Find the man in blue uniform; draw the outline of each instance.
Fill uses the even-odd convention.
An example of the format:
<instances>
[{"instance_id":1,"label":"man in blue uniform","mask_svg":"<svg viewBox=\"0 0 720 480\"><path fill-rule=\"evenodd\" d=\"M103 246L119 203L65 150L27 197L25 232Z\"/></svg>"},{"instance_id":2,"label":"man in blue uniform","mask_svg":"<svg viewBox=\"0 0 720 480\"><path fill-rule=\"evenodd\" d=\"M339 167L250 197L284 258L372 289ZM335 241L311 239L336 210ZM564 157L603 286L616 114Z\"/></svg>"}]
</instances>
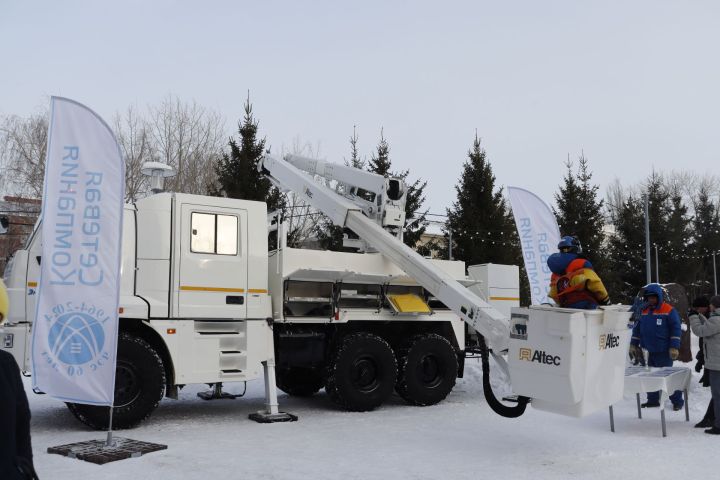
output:
<instances>
[{"instance_id":1,"label":"man in blue uniform","mask_svg":"<svg viewBox=\"0 0 720 480\"><path fill-rule=\"evenodd\" d=\"M646 286L643 292L643 309L638 321L633 329L630 349L633 356L642 356L641 346L649 352L648 365L652 367L665 367L673 365L673 361L678 359L681 335L681 318L676 309L663 300L663 291L661 285L653 283ZM648 392L647 397L647 402L642 404L643 408L659 407L660 392ZM680 410L684 405L681 391L675 391L670 397L674 411Z\"/></svg>"}]
</instances>

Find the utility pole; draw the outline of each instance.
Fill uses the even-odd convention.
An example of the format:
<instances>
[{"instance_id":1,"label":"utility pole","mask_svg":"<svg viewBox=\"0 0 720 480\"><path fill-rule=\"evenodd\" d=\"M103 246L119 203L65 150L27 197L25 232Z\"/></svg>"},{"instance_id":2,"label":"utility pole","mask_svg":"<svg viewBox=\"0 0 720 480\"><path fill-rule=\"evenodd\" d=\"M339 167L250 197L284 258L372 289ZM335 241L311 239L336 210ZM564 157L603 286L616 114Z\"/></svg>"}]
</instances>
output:
<instances>
[{"instance_id":1,"label":"utility pole","mask_svg":"<svg viewBox=\"0 0 720 480\"><path fill-rule=\"evenodd\" d=\"M453 260L452 253L452 230L448 228L448 258L449 260Z\"/></svg>"},{"instance_id":2,"label":"utility pole","mask_svg":"<svg viewBox=\"0 0 720 480\"><path fill-rule=\"evenodd\" d=\"M651 275L651 268L650 237L649 214L649 196L647 193L645 196L645 219L646 253L646 280L648 284L652 282Z\"/></svg>"},{"instance_id":3,"label":"utility pole","mask_svg":"<svg viewBox=\"0 0 720 480\"><path fill-rule=\"evenodd\" d=\"M655 246L655 258L656 278L656 283L660 284L659 275L659 271L658 252L658 247L656 243Z\"/></svg>"},{"instance_id":4,"label":"utility pole","mask_svg":"<svg viewBox=\"0 0 720 480\"><path fill-rule=\"evenodd\" d=\"M718 296L717 281L716 258L716 253L714 250L712 254L713 262L714 282L714 295Z\"/></svg>"}]
</instances>

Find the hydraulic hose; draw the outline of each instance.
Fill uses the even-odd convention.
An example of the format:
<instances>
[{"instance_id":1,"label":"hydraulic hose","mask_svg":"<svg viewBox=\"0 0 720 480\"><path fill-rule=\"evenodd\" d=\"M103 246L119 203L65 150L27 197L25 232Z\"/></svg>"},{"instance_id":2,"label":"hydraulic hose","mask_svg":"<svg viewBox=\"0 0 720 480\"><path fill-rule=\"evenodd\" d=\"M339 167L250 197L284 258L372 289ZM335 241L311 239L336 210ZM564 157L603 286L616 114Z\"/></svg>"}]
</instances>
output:
<instances>
[{"instance_id":1,"label":"hydraulic hose","mask_svg":"<svg viewBox=\"0 0 720 480\"><path fill-rule=\"evenodd\" d=\"M518 397L517 405L513 406L509 406L502 403L494 394L490 381L489 352L484 338L479 335L479 343L482 363L483 383L483 390L487 403L493 411L502 416L508 418L516 418L522 415L525 411L530 398L522 396Z\"/></svg>"}]
</instances>

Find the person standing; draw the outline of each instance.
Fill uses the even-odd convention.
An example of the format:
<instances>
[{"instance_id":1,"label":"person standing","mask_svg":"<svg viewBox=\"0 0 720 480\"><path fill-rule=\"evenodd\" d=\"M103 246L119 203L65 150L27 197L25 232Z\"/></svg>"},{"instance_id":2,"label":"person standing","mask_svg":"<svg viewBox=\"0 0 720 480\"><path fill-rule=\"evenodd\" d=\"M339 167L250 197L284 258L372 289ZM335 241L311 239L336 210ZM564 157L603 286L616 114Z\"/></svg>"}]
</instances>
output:
<instances>
[{"instance_id":1,"label":"person standing","mask_svg":"<svg viewBox=\"0 0 720 480\"><path fill-rule=\"evenodd\" d=\"M701 296L694 300L691 308L688 313L692 330L693 317L696 317L696 322L703 326L707 319L710 304L707 297ZM704 387L710 387L709 376L709 371L705 368L703 338L699 336L699 351L697 352L696 359L695 371L699 373L703 371L700 382ZM709 428L713 426L715 417L714 412L714 403L712 398L709 403L705 414L702 420L695 425L695 428Z\"/></svg>"},{"instance_id":2,"label":"person standing","mask_svg":"<svg viewBox=\"0 0 720 480\"><path fill-rule=\"evenodd\" d=\"M653 283L646 286L643 291L643 309L639 319L633 329L631 343L631 356L638 358L642 357L641 347L649 351L648 366L653 367L668 367L673 365L673 361L678 358L682 330L681 325L681 317L675 308L664 300L663 288L659 284ZM660 391L647 393L647 402L641 404L643 408L659 407ZM684 405L682 391L677 390L670 397L674 411L680 410Z\"/></svg>"},{"instance_id":3,"label":"person standing","mask_svg":"<svg viewBox=\"0 0 720 480\"><path fill-rule=\"evenodd\" d=\"M559 252L552 254L546 262L552 273L549 296L562 308L596 309L599 304L609 305L610 301L608 294L600 278L593 269L592 265L582 254L582 246L576 237L566 236L561 239L558 245Z\"/></svg>"},{"instance_id":4,"label":"person standing","mask_svg":"<svg viewBox=\"0 0 720 480\"><path fill-rule=\"evenodd\" d=\"M709 378L712 397L711 401L714 411L714 420L711 428L706 429L704 433L720 435L720 296L713 296L710 301L710 314L704 322L697 315L690 317L691 329L693 333L702 338L704 355L704 366Z\"/></svg>"},{"instance_id":5,"label":"person standing","mask_svg":"<svg viewBox=\"0 0 720 480\"><path fill-rule=\"evenodd\" d=\"M34 469L30 433L30 412L27 397L25 393L17 363L12 355L0 349L0 478L4 480L27 479L37 479ZM4 283L0 279L0 325L7 318L9 306L8 296Z\"/></svg>"}]
</instances>

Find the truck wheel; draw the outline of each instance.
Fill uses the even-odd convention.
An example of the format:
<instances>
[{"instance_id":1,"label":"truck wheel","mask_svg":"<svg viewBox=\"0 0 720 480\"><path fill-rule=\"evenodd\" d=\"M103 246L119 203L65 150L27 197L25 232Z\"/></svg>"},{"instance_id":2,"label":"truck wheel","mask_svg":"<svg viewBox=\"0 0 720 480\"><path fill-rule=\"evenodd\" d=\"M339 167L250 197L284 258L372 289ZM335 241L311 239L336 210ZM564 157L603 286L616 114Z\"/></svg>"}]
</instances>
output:
<instances>
[{"instance_id":1,"label":"truck wheel","mask_svg":"<svg viewBox=\"0 0 720 480\"><path fill-rule=\"evenodd\" d=\"M433 405L445 399L455 385L458 369L458 364L455 350L447 339L437 334L425 334L412 337L406 345L399 350L399 374L396 389L397 393L409 403L420 406Z\"/></svg>"},{"instance_id":2,"label":"truck wheel","mask_svg":"<svg viewBox=\"0 0 720 480\"><path fill-rule=\"evenodd\" d=\"M344 337L332 354L328 368L328 378L326 384L326 390L333 401L340 406L350 411L366 411L374 409L380 405L391 395L397 376L397 364L394 353L391 347L384 339L369 333L353 333Z\"/></svg>"},{"instance_id":3,"label":"truck wheel","mask_svg":"<svg viewBox=\"0 0 720 480\"><path fill-rule=\"evenodd\" d=\"M323 380L321 374L315 370L308 368L291 367L289 368L280 368L276 369L276 379L277 387L289 395L293 396L306 397L311 396L319 391L323 386Z\"/></svg>"},{"instance_id":4,"label":"truck wheel","mask_svg":"<svg viewBox=\"0 0 720 480\"><path fill-rule=\"evenodd\" d=\"M114 399L113 429L124 429L134 427L149 416L158 405L164 395L165 387L165 372L161 358L148 342L125 332L120 332L118 340L118 347ZM109 418L109 407L104 407L73 403L66 403L69 409L80 421L94 429L107 429Z\"/></svg>"}]
</instances>

